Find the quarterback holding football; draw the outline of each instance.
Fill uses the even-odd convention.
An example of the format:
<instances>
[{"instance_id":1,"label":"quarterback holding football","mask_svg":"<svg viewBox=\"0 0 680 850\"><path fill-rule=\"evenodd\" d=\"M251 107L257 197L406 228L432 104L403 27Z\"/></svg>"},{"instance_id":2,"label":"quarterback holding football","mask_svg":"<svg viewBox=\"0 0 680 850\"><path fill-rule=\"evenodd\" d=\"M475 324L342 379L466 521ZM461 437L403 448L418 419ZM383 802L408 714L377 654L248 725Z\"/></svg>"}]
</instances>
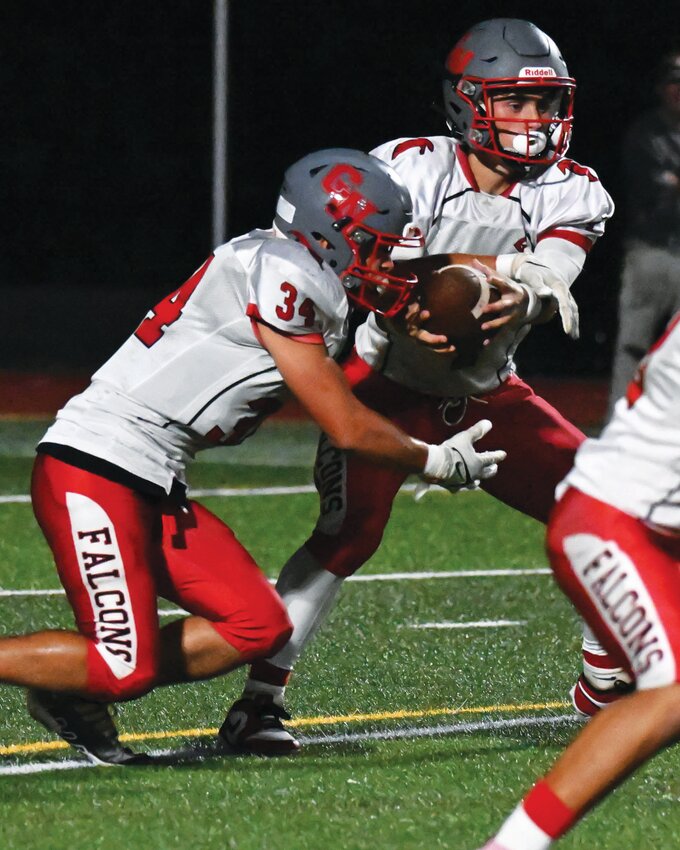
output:
<instances>
[{"instance_id":1,"label":"quarterback holding football","mask_svg":"<svg viewBox=\"0 0 680 850\"><path fill-rule=\"evenodd\" d=\"M423 440L438 441L469 427L480 415L494 423L494 439L509 452L496 477L481 482L482 488L509 506L545 523L554 502L554 489L570 468L584 435L517 375L513 355L533 325L559 313L563 330L572 337L578 337L578 310L570 290L614 208L595 171L566 157L572 133L575 83L555 42L529 21L500 18L478 23L457 42L446 58L442 97L450 135L399 139L381 145L372 152L398 172L412 195L414 222L424 234L426 255L439 255L442 264L485 263L489 281L500 288L501 297L484 305L479 316L489 339L469 365L457 362L458 353L445 334L428 332L425 312L408 326L371 313L357 331L355 349L343 368L358 398ZM324 464L342 465L342 492L328 500L320 487L322 511L311 536L284 565L277 586L285 602L294 602L292 639L278 654L253 666L242 697L232 709L249 720L234 733L227 718L222 734L235 748L266 753L294 752L299 745L280 721L285 718L284 691L294 663L331 608L344 579L360 568L379 546L395 495L406 477L400 470L377 467L368 460L322 444L317 459L317 481L324 482ZM629 680L623 668L606 653L588 630L584 638L584 671L573 692L576 709L587 716L614 699Z\"/></svg>"}]
</instances>

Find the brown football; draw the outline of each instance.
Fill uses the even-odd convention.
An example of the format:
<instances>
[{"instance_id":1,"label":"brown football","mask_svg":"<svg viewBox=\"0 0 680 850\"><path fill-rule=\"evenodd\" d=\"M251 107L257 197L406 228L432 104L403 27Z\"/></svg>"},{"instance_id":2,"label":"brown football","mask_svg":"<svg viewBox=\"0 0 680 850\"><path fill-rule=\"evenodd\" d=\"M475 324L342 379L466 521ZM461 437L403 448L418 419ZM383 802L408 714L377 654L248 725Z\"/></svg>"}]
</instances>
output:
<instances>
[{"instance_id":1,"label":"brown football","mask_svg":"<svg viewBox=\"0 0 680 850\"><path fill-rule=\"evenodd\" d=\"M487 304L500 298L500 291L488 282L483 274L470 266L462 265L449 265L438 268L427 262L430 258L425 257L420 260L408 261L409 270L417 276L419 281L417 292L422 307L430 311L431 315L420 327L432 333L445 335L458 352L455 364L457 368L473 365L480 353L486 336L481 330L481 309Z\"/></svg>"}]
</instances>

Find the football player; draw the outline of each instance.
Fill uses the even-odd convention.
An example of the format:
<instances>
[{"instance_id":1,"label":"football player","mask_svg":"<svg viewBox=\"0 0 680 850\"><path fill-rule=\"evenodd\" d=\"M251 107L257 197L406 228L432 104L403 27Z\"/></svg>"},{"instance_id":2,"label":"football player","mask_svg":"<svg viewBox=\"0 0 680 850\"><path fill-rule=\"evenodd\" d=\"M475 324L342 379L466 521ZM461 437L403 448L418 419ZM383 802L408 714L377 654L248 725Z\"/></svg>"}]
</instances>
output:
<instances>
[{"instance_id":1,"label":"football player","mask_svg":"<svg viewBox=\"0 0 680 850\"><path fill-rule=\"evenodd\" d=\"M286 171L272 230L255 230L218 248L181 287L156 304L121 348L94 374L90 387L67 403L40 442L31 485L35 516L49 543L76 622L77 631L46 631L0 640L0 681L28 687L30 715L97 761L127 764L146 760L121 745L106 702L135 698L160 684L209 678L282 648L292 631L285 608L251 557L224 523L186 495L186 466L199 449L242 442L280 402L288 388L340 450L456 487L493 474L504 452L475 453L472 443L491 427L484 422L440 446L428 446L356 400L335 360L347 337L348 297L388 318L408 301L415 281L394 273L391 249L415 250L423 240L411 229L411 199L400 177L379 159L357 151L330 149L307 156ZM159 630L157 596L180 604L190 615Z\"/></svg>"},{"instance_id":2,"label":"football player","mask_svg":"<svg viewBox=\"0 0 680 850\"><path fill-rule=\"evenodd\" d=\"M577 452L575 466L558 490L560 497L548 527L547 548L555 578L609 652L633 676L637 690L595 716L544 777L532 789L484 850L546 850L594 805L655 753L680 739L680 430L680 313L642 362L625 398L618 401L611 421L597 440L587 440Z\"/></svg>"},{"instance_id":3,"label":"football player","mask_svg":"<svg viewBox=\"0 0 680 850\"><path fill-rule=\"evenodd\" d=\"M554 488L571 466L584 435L517 376L512 355L533 324L549 318L558 307L564 329L572 338L578 335L578 309L569 291L614 207L594 171L566 157L572 130L575 83L554 41L529 21L494 19L475 25L454 47L447 57L443 96L450 136L403 138L382 145L372 152L399 172L414 198L414 221L425 233L425 250L437 262L469 262L476 258L519 284L484 310L490 340L473 366L457 368L455 351L446 341L419 328L416 316L409 326L372 314L357 330L355 350L343 368L360 400L423 439L436 440L465 428L483 411L511 451L497 476L481 486L503 502L545 523L554 502ZM289 608L294 625L293 637L279 654L253 667L242 698L233 706L221 732L233 747L265 753L293 752L298 744L282 725L284 689L296 659L330 610L344 579L355 572L378 548L396 494L405 477L401 471L382 469L321 442L316 469L323 511L311 536L284 566L277 586ZM584 637L584 672L573 691L577 710L586 716L613 699L626 683L626 675L587 630ZM343 469L331 481L342 482L341 492L324 492L325 468Z\"/></svg>"}]
</instances>

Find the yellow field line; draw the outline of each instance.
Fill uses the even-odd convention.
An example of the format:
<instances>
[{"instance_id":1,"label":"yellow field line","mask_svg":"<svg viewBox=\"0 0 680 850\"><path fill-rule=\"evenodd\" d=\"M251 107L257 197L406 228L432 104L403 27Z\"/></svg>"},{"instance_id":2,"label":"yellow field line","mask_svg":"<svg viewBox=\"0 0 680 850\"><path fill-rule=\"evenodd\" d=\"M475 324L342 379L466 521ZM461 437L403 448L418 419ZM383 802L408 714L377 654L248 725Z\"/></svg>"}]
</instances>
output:
<instances>
[{"instance_id":1,"label":"yellow field line","mask_svg":"<svg viewBox=\"0 0 680 850\"><path fill-rule=\"evenodd\" d=\"M366 713L360 714L307 717L289 721L287 725L294 728L301 728L306 726L335 725L342 723L351 723L406 719L418 719L441 716L452 716L470 714L483 714L495 712L515 713L520 712L566 708L571 704L561 701L542 703L528 703L474 707L442 708L421 710ZM216 736L218 728L195 728L191 729L125 734L120 735L121 742L166 740L172 738L192 738ZM66 749L70 746L65 741L50 741L10 745L0 747L0 755L29 754Z\"/></svg>"}]
</instances>

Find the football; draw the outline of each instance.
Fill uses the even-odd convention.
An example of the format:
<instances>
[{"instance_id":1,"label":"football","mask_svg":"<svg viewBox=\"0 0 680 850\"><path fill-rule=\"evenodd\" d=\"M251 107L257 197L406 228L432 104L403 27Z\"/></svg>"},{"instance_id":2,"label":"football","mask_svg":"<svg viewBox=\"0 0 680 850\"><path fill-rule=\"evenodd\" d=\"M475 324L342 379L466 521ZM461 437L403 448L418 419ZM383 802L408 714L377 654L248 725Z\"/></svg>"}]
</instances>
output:
<instances>
[{"instance_id":1,"label":"football","mask_svg":"<svg viewBox=\"0 0 680 850\"><path fill-rule=\"evenodd\" d=\"M449 265L437 268L426 261L431 258L424 257L420 267L417 261L409 261L409 270L417 276L419 281L417 289L420 305L430 311L430 316L420 327L432 333L445 335L459 353L454 365L458 368L473 365L482 349L485 336L481 329L481 311L487 304L497 300L500 296L499 290L488 282L483 273L467 265Z\"/></svg>"}]
</instances>

